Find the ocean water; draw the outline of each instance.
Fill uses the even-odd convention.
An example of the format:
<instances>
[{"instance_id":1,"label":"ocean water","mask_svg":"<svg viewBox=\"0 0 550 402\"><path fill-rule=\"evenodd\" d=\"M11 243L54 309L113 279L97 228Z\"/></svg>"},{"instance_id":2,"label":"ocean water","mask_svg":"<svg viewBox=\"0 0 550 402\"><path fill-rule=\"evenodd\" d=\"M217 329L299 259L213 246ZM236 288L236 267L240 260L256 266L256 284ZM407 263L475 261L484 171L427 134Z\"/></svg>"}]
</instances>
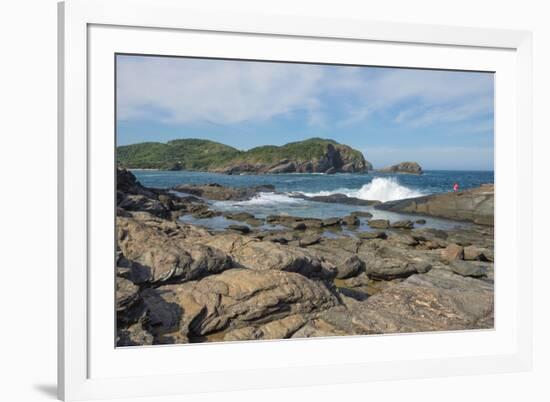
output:
<instances>
[{"instance_id":1,"label":"ocean water","mask_svg":"<svg viewBox=\"0 0 550 402\"><path fill-rule=\"evenodd\" d=\"M293 197L297 192L309 196L343 193L349 196L369 200L387 201L452 191L455 182L461 190L477 187L483 183L494 183L494 173L489 171L427 171L422 175L394 175L373 173L365 174L337 174L333 175L315 174L240 175L228 175L200 172L174 171L133 170L134 174L141 183L148 187L169 189L179 184L196 184L217 183L225 186L244 187L268 184L275 186L275 192L262 193L248 201L210 201L211 208L223 211L238 212L242 211L251 213L260 218L276 214L318 218L341 217L349 214L354 211L369 211L377 218L392 221L406 219L417 220L418 216L381 211L369 206L354 206L338 204L314 202ZM233 222L221 217L206 219L195 219L190 216L185 216L181 220L215 229L222 229ZM465 224L453 221L426 217L426 226L447 229ZM369 230L364 218L358 230Z\"/></svg>"}]
</instances>

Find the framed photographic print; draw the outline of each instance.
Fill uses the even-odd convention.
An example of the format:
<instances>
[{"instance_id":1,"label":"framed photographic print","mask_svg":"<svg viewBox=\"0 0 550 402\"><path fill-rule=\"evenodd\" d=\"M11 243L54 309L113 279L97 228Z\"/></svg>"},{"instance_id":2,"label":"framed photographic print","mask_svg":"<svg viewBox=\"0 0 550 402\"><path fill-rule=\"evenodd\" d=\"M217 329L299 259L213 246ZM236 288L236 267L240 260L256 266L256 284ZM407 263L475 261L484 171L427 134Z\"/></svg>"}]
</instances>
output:
<instances>
[{"instance_id":1,"label":"framed photographic print","mask_svg":"<svg viewBox=\"0 0 550 402\"><path fill-rule=\"evenodd\" d=\"M527 32L449 27L217 13L185 9L176 1L70 1L60 4L60 114L59 393L66 400L170 394L525 370L531 367L530 283L531 279L531 35Z\"/></svg>"}]
</instances>

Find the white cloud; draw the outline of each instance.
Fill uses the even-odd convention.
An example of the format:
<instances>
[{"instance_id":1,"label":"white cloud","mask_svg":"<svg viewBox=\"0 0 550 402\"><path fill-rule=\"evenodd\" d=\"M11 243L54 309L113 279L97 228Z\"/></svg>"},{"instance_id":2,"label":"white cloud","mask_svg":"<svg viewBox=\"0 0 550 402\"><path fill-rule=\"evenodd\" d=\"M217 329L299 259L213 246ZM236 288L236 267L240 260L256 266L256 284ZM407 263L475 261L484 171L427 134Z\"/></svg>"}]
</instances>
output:
<instances>
[{"instance_id":1,"label":"white cloud","mask_svg":"<svg viewBox=\"0 0 550 402\"><path fill-rule=\"evenodd\" d=\"M151 109L162 112L164 122L177 123L199 121L210 121L216 123L234 123L249 120L265 120L280 115L304 109L311 115L317 113L320 103L316 95L318 82L321 78L321 71L314 66L266 63L213 62L198 60L166 58L143 58L140 60L120 61L118 65L117 85L118 89L118 116L123 120L147 116Z\"/></svg>"},{"instance_id":2,"label":"white cloud","mask_svg":"<svg viewBox=\"0 0 550 402\"><path fill-rule=\"evenodd\" d=\"M398 69L389 69L370 80L362 80L356 76L355 88L358 88L361 94L361 104L366 105L361 109L356 109L350 113L347 123L355 123L367 119L372 113L389 111L387 110L395 107L393 118L394 122L417 127L440 123L458 122L486 115L493 111L493 84L486 74L479 74L426 70Z\"/></svg>"},{"instance_id":3,"label":"white cloud","mask_svg":"<svg viewBox=\"0 0 550 402\"><path fill-rule=\"evenodd\" d=\"M218 124L229 124L247 121L263 121L297 112L305 112L310 125L323 125L327 123L349 124L360 123L377 113L399 124L417 127L440 123L458 122L486 115L492 111L493 84L486 75L440 71L393 69L366 70L358 67L333 67L278 63L239 62L173 58L124 57L118 61L118 117L123 120L153 117L172 123L182 123L206 121ZM333 96L339 97L342 109L336 122L333 114L327 118L335 106Z\"/></svg>"}]
</instances>

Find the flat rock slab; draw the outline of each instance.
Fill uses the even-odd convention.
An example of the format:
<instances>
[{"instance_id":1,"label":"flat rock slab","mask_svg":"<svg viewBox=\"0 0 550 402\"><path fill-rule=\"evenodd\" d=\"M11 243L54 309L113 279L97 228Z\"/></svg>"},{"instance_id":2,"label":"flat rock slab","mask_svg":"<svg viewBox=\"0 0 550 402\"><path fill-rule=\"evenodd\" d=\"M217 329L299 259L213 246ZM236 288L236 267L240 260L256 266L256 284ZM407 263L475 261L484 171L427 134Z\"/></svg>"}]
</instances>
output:
<instances>
[{"instance_id":1,"label":"flat rock slab","mask_svg":"<svg viewBox=\"0 0 550 402\"><path fill-rule=\"evenodd\" d=\"M386 229L390 227L390 223L389 220L381 219L372 219L367 222L367 223L369 227L377 229Z\"/></svg>"},{"instance_id":2,"label":"flat rock slab","mask_svg":"<svg viewBox=\"0 0 550 402\"><path fill-rule=\"evenodd\" d=\"M407 277L417 273L424 273L429 271L432 267L429 263L421 262L410 262L406 260L394 258L385 258L378 257L370 259L365 259L365 271L369 277L374 279L391 280L393 279Z\"/></svg>"},{"instance_id":3,"label":"flat rock slab","mask_svg":"<svg viewBox=\"0 0 550 402\"><path fill-rule=\"evenodd\" d=\"M183 184L174 187L173 190L184 193L193 195L211 200L220 200L218 201L231 200L240 201L249 199L261 192L272 192L275 190L274 186L269 185L257 186L246 188L228 187L213 183L211 184L197 185L191 184L187 185Z\"/></svg>"},{"instance_id":4,"label":"flat rock slab","mask_svg":"<svg viewBox=\"0 0 550 402\"><path fill-rule=\"evenodd\" d=\"M385 333L473 329L492 328L494 324L494 299L492 286L476 279L466 278L449 273L433 271L424 275L414 275L401 283L376 294L353 308L353 323L367 333Z\"/></svg>"},{"instance_id":5,"label":"flat rock slab","mask_svg":"<svg viewBox=\"0 0 550 402\"><path fill-rule=\"evenodd\" d=\"M438 194L394 201L389 201L375 206L375 208L383 210L406 213L413 213L450 219L457 220L471 221L479 224L492 226L494 221L494 185L490 184L486 184L476 188L464 191Z\"/></svg>"},{"instance_id":6,"label":"flat rock slab","mask_svg":"<svg viewBox=\"0 0 550 402\"><path fill-rule=\"evenodd\" d=\"M487 269L483 266L478 263L473 262L469 261L462 261L456 260L458 261L453 261L450 265L451 270L455 273L463 276L470 277L483 277L487 275Z\"/></svg>"}]
</instances>

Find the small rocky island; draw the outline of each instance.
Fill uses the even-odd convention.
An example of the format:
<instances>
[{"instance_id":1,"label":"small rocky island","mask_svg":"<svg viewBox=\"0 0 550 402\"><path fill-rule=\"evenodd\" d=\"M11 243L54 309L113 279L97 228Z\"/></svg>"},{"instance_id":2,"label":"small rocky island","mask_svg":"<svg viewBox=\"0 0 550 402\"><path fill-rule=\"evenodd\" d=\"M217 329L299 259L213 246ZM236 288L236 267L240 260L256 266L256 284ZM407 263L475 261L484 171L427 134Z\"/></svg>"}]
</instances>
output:
<instances>
[{"instance_id":1,"label":"small rocky island","mask_svg":"<svg viewBox=\"0 0 550 402\"><path fill-rule=\"evenodd\" d=\"M213 141L194 139L183 139L170 141L166 143L143 143L117 147L117 160L120 166L133 169L189 170L213 172L228 174L265 174L294 173L358 173L367 172L373 168L371 163L366 160L361 152L350 147L329 139L313 138L307 140L291 143L281 146L263 146L244 151Z\"/></svg>"},{"instance_id":2,"label":"small rocky island","mask_svg":"<svg viewBox=\"0 0 550 402\"><path fill-rule=\"evenodd\" d=\"M129 170L117 169L116 237L117 241L116 274L117 346L292 338L494 328L494 242L491 208L479 207L491 203L494 196L492 186L483 186L479 190L423 197L400 202L379 203L372 199L373 213L361 211L325 219L273 215L263 218L247 213L228 213L213 209L211 200L247 200L262 192L275 190L267 187L235 188L216 185L191 185L183 183L176 187L179 193L142 186ZM223 216L237 222L220 231L209 230L198 224L183 223L181 219L192 215L197 220ZM454 219L468 220L473 223L447 230L425 227L425 221L432 213ZM377 211L389 209L421 214L417 218L391 221L377 217ZM339 170L349 163L358 163L354 168L366 169L369 165L360 159L345 159L339 150ZM358 231L359 223L366 223L372 230ZM202 168L217 169L221 167L213 163ZM276 229L266 231L265 224L275 225ZM325 202L339 202L336 198Z\"/></svg>"},{"instance_id":3,"label":"small rocky island","mask_svg":"<svg viewBox=\"0 0 550 402\"><path fill-rule=\"evenodd\" d=\"M419 175L423 173L421 166L416 162L402 162L397 164L377 170L378 173L388 173L392 174L396 173L407 174L415 174Z\"/></svg>"}]
</instances>

